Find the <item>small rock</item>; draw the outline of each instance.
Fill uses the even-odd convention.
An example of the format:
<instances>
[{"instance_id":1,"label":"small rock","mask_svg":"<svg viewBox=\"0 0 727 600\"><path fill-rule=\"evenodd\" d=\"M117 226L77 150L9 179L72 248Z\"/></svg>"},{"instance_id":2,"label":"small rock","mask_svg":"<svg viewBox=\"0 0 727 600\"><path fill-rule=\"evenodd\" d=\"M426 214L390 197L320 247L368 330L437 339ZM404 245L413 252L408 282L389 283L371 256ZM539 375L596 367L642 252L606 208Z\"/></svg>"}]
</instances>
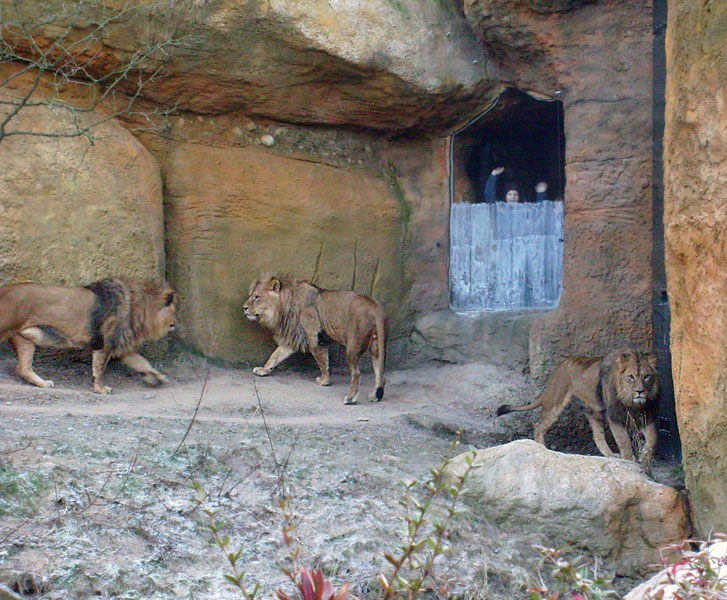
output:
<instances>
[{"instance_id":1,"label":"small rock","mask_svg":"<svg viewBox=\"0 0 727 600\"><path fill-rule=\"evenodd\" d=\"M260 137L260 142L265 146L270 147L274 145L275 143L275 139L272 135L266 134Z\"/></svg>"}]
</instances>

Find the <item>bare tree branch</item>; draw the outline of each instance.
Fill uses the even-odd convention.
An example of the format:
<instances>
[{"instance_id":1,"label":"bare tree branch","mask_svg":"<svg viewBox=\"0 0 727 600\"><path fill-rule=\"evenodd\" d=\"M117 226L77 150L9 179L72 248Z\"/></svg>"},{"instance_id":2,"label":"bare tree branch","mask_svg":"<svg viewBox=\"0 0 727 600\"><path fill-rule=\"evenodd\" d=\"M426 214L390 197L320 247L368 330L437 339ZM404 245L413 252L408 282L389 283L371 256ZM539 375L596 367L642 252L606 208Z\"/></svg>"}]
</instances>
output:
<instances>
[{"instance_id":1,"label":"bare tree branch","mask_svg":"<svg viewBox=\"0 0 727 600\"><path fill-rule=\"evenodd\" d=\"M95 138L94 130L107 121L120 116L132 116L154 126L153 116L166 117L175 107L136 108L148 87L165 75L174 48L188 44L177 32L183 13L179 0L127 0L115 8L103 0L0 0L0 143L7 137L21 135L54 138L86 137L92 144ZM40 107L61 111L69 117L52 127L20 125L17 117L21 112ZM133 49L121 49L109 42L131 26L138 35Z\"/></svg>"}]
</instances>

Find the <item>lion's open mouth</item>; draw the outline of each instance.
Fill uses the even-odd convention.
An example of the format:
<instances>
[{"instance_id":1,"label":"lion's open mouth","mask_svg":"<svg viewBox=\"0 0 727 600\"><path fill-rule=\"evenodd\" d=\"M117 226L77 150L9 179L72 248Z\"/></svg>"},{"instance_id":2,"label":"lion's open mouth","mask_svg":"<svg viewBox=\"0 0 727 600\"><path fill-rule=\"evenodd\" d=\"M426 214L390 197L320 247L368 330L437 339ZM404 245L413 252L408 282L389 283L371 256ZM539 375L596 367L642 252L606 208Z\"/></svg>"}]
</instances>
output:
<instances>
[{"instance_id":1,"label":"lion's open mouth","mask_svg":"<svg viewBox=\"0 0 727 600\"><path fill-rule=\"evenodd\" d=\"M250 313L246 313L246 317L250 320L257 320L258 316L258 315Z\"/></svg>"}]
</instances>

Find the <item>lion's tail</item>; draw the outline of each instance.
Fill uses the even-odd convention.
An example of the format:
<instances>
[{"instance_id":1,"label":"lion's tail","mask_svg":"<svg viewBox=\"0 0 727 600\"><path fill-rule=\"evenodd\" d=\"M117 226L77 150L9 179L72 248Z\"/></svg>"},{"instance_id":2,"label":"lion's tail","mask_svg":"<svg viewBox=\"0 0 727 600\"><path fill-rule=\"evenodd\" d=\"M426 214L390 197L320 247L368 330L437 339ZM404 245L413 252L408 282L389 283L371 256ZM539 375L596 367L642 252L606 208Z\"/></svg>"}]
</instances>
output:
<instances>
[{"instance_id":1,"label":"lion's tail","mask_svg":"<svg viewBox=\"0 0 727 600\"><path fill-rule=\"evenodd\" d=\"M539 398L530 404L523 406L515 407L505 404L497 408L496 416L504 415L513 412L521 412L533 410L543 405L546 398L554 398L563 397L567 391L570 384L569 378L557 376L557 371L565 369L568 361L559 365L550 377L547 383L545 391L541 394Z\"/></svg>"},{"instance_id":2,"label":"lion's tail","mask_svg":"<svg viewBox=\"0 0 727 600\"><path fill-rule=\"evenodd\" d=\"M376 328L378 348L378 355L376 358L377 366L376 364L377 370L381 375L381 380L375 391L376 400L379 401L383 398L385 381L383 376L386 350L386 320L384 312L380 309L375 311L374 319Z\"/></svg>"}]
</instances>

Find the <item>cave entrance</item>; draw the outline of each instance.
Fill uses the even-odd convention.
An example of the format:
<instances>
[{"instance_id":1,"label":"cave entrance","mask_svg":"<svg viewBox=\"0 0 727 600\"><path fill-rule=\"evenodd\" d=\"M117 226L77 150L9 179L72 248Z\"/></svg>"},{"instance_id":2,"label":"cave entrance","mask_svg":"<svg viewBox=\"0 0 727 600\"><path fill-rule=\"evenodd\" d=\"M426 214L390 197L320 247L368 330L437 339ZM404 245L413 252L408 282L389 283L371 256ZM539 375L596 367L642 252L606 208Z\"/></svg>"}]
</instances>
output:
<instances>
[{"instance_id":1,"label":"cave entrance","mask_svg":"<svg viewBox=\"0 0 727 600\"><path fill-rule=\"evenodd\" d=\"M538 100L516 89L507 89L489 109L452 135L450 151L450 307L455 310L515 310L533 308L551 308L557 306L562 289L564 193L565 185L565 143L562 102ZM518 202L505 202L506 198L513 200L513 188L518 192ZM548 185L545 192L537 193L542 187L541 181Z\"/></svg>"}]
</instances>

